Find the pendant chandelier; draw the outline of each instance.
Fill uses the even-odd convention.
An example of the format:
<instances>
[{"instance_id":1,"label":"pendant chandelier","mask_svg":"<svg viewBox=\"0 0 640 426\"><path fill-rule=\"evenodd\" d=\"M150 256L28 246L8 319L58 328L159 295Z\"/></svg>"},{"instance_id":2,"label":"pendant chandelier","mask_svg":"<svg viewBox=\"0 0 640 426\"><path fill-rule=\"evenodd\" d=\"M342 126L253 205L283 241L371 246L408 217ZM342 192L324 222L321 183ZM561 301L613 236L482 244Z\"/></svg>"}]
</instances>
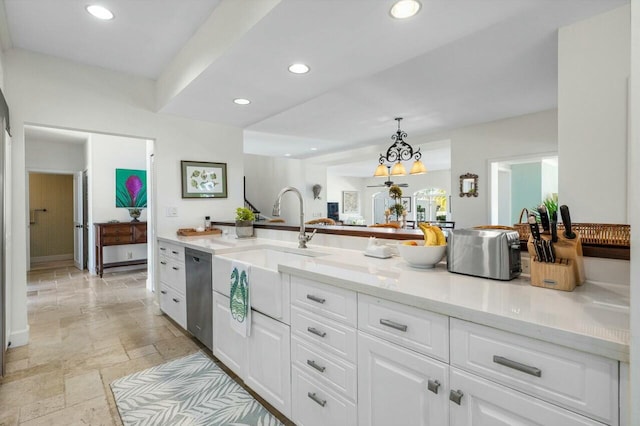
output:
<instances>
[{"instance_id":1,"label":"pendant chandelier","mask_svg":"<svg viewBox=\"0 0 640 426\"><path fill-rule=\"evenodd\" d=\"M415 160L410 171L411 175L425 174L427 170L423 163L420 161L421 155L419 147L415 152L409 144L404 141L408 134L400 129L400 122L403 118L399 117L394 119L398 122L398 129L395 134L390 137L394 142L387 150L386 155L380 154L379 161L379 166L375 169L374 177L401 176L406 176L406 170L401 161Z\"/></svg>"}]
</instances>

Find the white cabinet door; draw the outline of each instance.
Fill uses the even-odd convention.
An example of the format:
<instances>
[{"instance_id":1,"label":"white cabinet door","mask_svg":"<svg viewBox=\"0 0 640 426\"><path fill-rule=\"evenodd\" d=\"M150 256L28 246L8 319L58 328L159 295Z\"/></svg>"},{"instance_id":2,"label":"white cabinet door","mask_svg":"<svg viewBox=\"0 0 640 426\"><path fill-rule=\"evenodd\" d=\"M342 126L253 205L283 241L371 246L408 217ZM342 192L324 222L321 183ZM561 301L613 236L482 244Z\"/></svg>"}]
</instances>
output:
<instances>
[{"instance_id":1,"label":"white cabinet door","mask_svg":"<svg viewBox=\"0 0 640 426\"><path fill-rule=\"evenodd\" d=\"M590 419L503 386L451 367L450 383L453 396L459 396L459 403L450 400L450 426L530 426L537 425L542 426L551 425L574 426L602 426L602 423Z\"/></svg>"},{"instance_id":2,"label":"white cabinet door","mask_svg":"<svg viewBox=\"0 0 640 426\"><path fill-rule=\"evenodd\" d=\"M183 328L186 329L186 304L185 297L164 283L160 283L159 289L160 291L160 309L164 312Z\"/></svg>"},{"instance_id":3,"label":"white cabinet door","mask_svg":"<svg viewBox=\"0 0 640 426\"><path fill-rule=\"evenodd\" d=\"M215 356L240 377L244 379L245 375L246 361L246 339L231 329L230 320L229 298L213 291L213 352Z\"/></svg>"},{"instance_id":4,"label":"white cabinet door","mask_svg":"<svg viewBox=\"0 0 640 426\"><path fill-rule=\"evenodd\" d=\"M252 317L251 334L247 340L248 348L246 375L244 379L246 384L285 416L290 417L291 413L291 376L290 353L290 329L287 325L254 311Z\"/></svg>"},{"instance_id":5,"label":"white cabinet door","mask_svg":"<svg viewBox=\"0 0 640 426\"><path fill-rule=\"evenodd\" d=\"M448 366L443 363L358 331L358 420L360 426L417 425L421 426L432 425L439 426L448 424Z\"/></svg>"}]
</instances>

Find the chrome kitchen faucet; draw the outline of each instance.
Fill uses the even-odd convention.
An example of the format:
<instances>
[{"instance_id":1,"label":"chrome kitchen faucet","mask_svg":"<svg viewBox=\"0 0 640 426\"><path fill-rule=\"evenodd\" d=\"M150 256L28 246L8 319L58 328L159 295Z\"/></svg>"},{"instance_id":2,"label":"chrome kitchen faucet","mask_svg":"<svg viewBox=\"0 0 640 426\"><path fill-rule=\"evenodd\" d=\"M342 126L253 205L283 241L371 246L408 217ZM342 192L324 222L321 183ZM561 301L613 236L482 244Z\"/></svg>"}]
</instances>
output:
<instances>
[{"instance_id":1,"label":"chrome kitchen faucet","mask_svg":"<svg viewBox=\"0 0 640 426\"><path fill-rule=\"evenodd\" d=\"M313 233L309 236L306 236L305 232L304 211L304 201L301 192L297 188L293 187L286 187L281 190L277 196L273 209L272 216L280 216L281 204L281 200L283 195L287 192L292 192L296 194L300 202L300 230L298 238L299 242L299 248L307 248L306 243L310 241L316 233L317 229L314 229Z\"/></svg>"}]
</instances>

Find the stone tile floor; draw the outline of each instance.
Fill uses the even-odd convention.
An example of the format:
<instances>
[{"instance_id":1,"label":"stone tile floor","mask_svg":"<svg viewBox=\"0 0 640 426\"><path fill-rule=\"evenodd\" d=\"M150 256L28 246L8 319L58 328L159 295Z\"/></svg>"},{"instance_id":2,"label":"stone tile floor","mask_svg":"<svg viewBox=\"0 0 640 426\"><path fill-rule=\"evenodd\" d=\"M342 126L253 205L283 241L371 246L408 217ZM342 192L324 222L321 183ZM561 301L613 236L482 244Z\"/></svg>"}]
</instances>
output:
<instances>
[{"instance_id":1,"label":"stone tile floor","mask_svg":"<svg viewBox=\"0 0 640 426\"><path fill-rule=\"evenodd\" d=\"M30 327L30 340L29 345L8 349L5 378L0 378L0 425L122 425L109 385L115 379L202 349L213 358L212 354L164 315L159 315L155 305L153 293L146 290L147 270L105 273L103 278L79 270L72 266L58 266L47 269L34 269L28 273L28 315Z\"/></svg>"}]
</instances>

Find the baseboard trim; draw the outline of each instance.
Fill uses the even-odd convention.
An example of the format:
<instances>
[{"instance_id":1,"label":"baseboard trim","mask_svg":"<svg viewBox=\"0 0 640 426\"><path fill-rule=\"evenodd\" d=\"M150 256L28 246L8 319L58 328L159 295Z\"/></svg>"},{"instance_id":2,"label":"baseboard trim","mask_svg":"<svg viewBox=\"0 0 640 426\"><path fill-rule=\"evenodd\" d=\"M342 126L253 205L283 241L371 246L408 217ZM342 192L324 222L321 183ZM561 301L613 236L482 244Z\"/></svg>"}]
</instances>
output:
<instances>
[{"instance_id":1,"label":"baseboard trim","mask_svg":"<svg viewBox=\"0 0 640 426\"><path fill-rule=\"evenodd\" d=\"M10 348L22 346L29 344L29 325L25 329L14 331L9 332L8 340L11 344Z\"/></svg>"},{"instance_id":2,"label":"baseboard trim","mask_svg":"<svg viewBox=\"0 0 640 426\"><path fill-rule=\"evenodd\" d=\"M73 253L69 254L65 254L55 255L45 256L31 257L30 260L31 263L37 263L55 261L67 260L71 260L75 257L73 257Z\"/></svg>"}]
</instances>

